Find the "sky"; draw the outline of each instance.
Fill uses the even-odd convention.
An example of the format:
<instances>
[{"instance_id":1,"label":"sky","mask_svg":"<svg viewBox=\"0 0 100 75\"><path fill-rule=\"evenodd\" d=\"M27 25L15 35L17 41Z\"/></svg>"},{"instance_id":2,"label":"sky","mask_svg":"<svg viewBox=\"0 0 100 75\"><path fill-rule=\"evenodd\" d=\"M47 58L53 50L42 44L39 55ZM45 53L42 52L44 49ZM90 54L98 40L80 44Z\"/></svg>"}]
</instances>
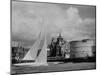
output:
<instances>
[{"instance_id":1,"label":"sky","mask_svg":"<svg viewBox=\"0 0 100 75\"><path fill-rule=\"evenodd\" d=\"M34 45L33 44L37 38L42 28L44 28L46 30L48 39L47 37L47 39L49 43L52 37L55 37L59 34L57 33L61 33L63 38L68 41L80 40L85 39L95 39L95 10L96 10L95 6L74 5L68 4L64 4L50 3L32 2L28 2L12 1L12 41L22 41L24 46L28 47L32 45Z\"/></svg>"}]
</instances>

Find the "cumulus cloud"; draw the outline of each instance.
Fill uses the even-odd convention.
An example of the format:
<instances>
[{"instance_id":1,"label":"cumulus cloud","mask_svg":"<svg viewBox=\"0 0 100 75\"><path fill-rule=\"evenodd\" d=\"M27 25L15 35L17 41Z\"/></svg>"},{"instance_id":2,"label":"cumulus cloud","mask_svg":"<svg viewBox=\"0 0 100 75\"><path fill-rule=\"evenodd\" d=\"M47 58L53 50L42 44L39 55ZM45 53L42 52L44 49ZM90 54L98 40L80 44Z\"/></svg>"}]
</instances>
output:
<instances>
[{"instance_id":1,"label":"cumulus cloud","mask_svg":"<svg viewBox=\"0 0 100 75\"><path fill-rule=\"evenodd\" d=\"M66 15L68 16L66 20L66 23L63 29L63 33L62 31L64 37L67 39L72 40L79 40L84 39L95 38L95 19L89 18L82 19L79 14L79 10L77 8L71 7L67 9L66 12L67 12Z\"/></svg>"},{"instance_id":2,"label":"cumulus cloud","mask_svg":"<svg viewBox=\"0 0 100 75\"><path fill-rule=\"evenodd\" d=\"M79 10L78 8L70 7L66 9L63 9L59 6L53 4L39 3L30 3L26 2L28 3L22 2L13 2L12 5L12 36L13 40L20 40L24 42L25 42L26 45L28 45L32 44L37 37L42 28L45 27L46 30L48 34L48 42L52 36L56 36L59 32L63 34L61 35L67 40L76 40L90 38L95 38L95 18L87 18L83 19L80 17Z\"/></svg>"}]
</instances>

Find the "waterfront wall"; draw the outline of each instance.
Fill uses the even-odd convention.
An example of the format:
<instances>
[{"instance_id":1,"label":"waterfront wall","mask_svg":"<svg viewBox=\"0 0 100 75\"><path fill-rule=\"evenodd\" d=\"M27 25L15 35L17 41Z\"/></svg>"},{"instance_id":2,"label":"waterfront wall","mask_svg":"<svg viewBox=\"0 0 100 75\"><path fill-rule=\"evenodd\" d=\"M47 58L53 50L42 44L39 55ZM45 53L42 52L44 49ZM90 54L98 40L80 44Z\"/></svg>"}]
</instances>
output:
<instances>
[{"instance_id":1,"label":"waterfront wall","mask_svg":"<svg viewBox=\"0 0 100 75\"><path fill-rule=\"evenodd\" d=\"M85 39L86 40L75 41L71 41L70 44L70 57L73 58L79 58L92 57L95 55L95 50L96 52L95 47L96 47L95 44L95 40Z\"/></svg>"}]
</instances>

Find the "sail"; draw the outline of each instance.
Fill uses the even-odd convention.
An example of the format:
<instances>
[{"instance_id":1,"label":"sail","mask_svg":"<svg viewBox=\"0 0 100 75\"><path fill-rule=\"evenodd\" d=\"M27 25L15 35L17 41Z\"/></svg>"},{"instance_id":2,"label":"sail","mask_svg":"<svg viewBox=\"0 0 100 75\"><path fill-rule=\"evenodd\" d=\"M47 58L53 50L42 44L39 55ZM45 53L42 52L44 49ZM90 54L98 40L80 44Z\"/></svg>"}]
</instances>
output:
<instances>
[{"instance_id":1,"label":"sail","mask_svg":"<svg viewBox=\"0 0 100 75\"><path fill-rule=\"evenodd\" d=\"M26 65L26 66L48 66L48 63L47 63L47 50L46 50L47 49L47 40L46 40L46 36L42 37L40 41L39 44L38 44L39 48L41 48L41 50L37 56L38 50L31 50L34 49L34 48L32 48L30 49L31 51L29 51L29 53L28 52L26 56L27 57L27 60L31 58L33 60L32 56L33 54L31 52L32 52L36 55L33 56L34 57L35 62L30 62L30 63L18 63L18 64L13 64L17 66L25 66ZM36 53L33 52L36 51ZM28 55L30 53L30 55ZM32 46L35 47L35 46ZM35 49L37 49L35 48ZM31 57L29 58L29 57ZM36 44L36 43L35 43ZM32 55L31 54L32 54ZM25 59L25 58L24 59Z\"/></svg>"},{"instance_id":2,"label":"sail","mask_svg":"<svg viewBox=\"0 0 100 75\"><path fill-rule=\"evenodd\" d=\"M39 63L39 65L41 65L48 66L47 59L47 34L45 26L46 28L45 24L44 27L42 29L42 34L39 47L40 47L41 50L36 58L35 63Z\"/></svg>"},{"instance_id":3,"label":"sail","mask_svg":"<svg viewBox=\"0 0 100 75\"><path fill-rule=\"evenodd\" d=\"M30 50L28 52L23 59L24 60L35 60L35 58L36 58L39 47L40 42L41 38L41 31L37 39Z\"/></svg>"},{"instance_id":4,"label":"sail","mask_svg":"<svg viewBox=\"0 0 100 75\"><path fill-rule=\"evenodd\" d=\"M47 49L46 51L47 47L47 45L46 34L47 36L46 32L45 23L43 27L42 25L41 31L36 41L33 45L32 48L31 48L23 59L24 60L35 60L35 62L31 64L27 63L19 64L22 65L29 65L38 66L42 65L47 66L48 65L47 62Z\"/></svg>"},{"instance_id":5,"label":"sail","mask_svg":"<svg viewBox=\"0 0 100 75\"><path fill-rule=\"evenodd\" d=\"M40 45L43 45L40 53L37 57L35 61L38 63L42 64L42 63L46 64L47 62L47 49L46 51L47 47L46 37L44 37L42 41L41 39Z\"/></svg>"}]
</instances>

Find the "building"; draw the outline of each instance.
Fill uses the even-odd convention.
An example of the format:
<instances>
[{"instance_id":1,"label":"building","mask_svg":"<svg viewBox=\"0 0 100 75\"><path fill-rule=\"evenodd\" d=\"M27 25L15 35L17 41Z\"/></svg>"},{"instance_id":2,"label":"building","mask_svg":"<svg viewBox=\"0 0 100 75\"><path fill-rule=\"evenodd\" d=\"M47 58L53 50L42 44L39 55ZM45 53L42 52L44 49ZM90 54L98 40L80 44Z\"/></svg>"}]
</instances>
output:
<instances>
[{"instance_id":1,"label":"building","mask_svg":"<svg viewBox=\"0 0 100 75\"><path fill-rule=\"evenodd\" d=\"M77 41L71 41L70 44L70 54L71 52L70 57L73 58L81 58L94 57L96 52L96 47L95 40L91 39L83 39L85 40Z\"/></svg>"},{"instance_id":2,"label":"building","mask_svg":"<svg viewBox=\"0 0 100 75\"><path fill-rule=\"evenodd\" d=\"M49 46L50 50L49 54L50 52L50 57L58 57L69 58L70 56L70 48L69 50L70 46L69 48L69 43L62 38L61 34L59 34L59 36L55 39L56 38L52 38L51 43ZM55 40L56 40L56 41L55 42Z\"/></svg>"},{"instance_id":3,"label":"building","mask_svg":"<svg viewBox=\"0 0 100 75\"><path fill-rule=\"evenodd\" d=\"M11 42L11 46L12 58L12 62L15 61L13 62L18 61L19 61L24 57L25 53L25 49L22 44L22 43L17 41L13 41Z\"/></svg>"}]
</instances>

